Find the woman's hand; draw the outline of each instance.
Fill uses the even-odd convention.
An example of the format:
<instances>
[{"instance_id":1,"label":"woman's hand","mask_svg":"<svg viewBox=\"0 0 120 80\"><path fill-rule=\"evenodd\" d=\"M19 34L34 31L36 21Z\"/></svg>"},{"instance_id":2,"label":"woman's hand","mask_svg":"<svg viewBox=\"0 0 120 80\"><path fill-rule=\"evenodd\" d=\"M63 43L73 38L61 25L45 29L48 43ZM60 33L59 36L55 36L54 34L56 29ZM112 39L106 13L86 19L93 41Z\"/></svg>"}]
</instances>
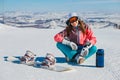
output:
<instances>
[{"instance_id":1,"label":"woman's hand","mask_svg":"<svg viewBox=\"0 0 120 80\"><path fill-rule=\"evenodd\" d=\"M89 51L89 49L93 46L90 42L86 42L86 44L84 45L82 50L81 51L80 55L83 56L83 57L88 55Z\"/></svg>"},{"instance_id":2,"label":"woman's hand","mask_svg":"<svg viewBox=\"0 0 120 80\"><path fill-rule=\"evenodd\" d=\"M72 49L73 50L77 50L78 48L78 47L75 43L65 39L62 41L62 45L63 44L70 46Z\"/></svg>"}]
</instances>

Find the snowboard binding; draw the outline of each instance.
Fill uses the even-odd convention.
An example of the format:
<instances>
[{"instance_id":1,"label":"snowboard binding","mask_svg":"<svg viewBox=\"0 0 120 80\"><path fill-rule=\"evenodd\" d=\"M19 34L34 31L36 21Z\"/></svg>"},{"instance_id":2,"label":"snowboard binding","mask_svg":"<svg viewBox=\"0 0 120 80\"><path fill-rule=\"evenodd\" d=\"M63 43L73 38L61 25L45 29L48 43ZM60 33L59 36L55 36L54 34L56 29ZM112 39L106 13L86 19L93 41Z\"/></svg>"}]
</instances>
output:
<instances>
[{"instance_id":1,"label":"snowboard binding","mask_svg":"<svg viewBox=\"0 0 120 80\"><path fill-rule=\"evenodd\" d=\"M21 63L29 65L34 65L35 60L35 56L36 56L34 53L29 50L27 50L25 54L25 55L20 58L21 62Z\"/></svg>"},{"instance_id":2,"label":"snowboard binding","mask_svg":"<svg viewBox=\"0 0 120 80\"><path fill-rule=\"evenodd\" d=\"M54 67L56 63L56 58L54 57L55 56L50 53L47 53L45 58L43 62L42 60L41 67L44 68L54 68Z\"/></svg>"}]
</instances>

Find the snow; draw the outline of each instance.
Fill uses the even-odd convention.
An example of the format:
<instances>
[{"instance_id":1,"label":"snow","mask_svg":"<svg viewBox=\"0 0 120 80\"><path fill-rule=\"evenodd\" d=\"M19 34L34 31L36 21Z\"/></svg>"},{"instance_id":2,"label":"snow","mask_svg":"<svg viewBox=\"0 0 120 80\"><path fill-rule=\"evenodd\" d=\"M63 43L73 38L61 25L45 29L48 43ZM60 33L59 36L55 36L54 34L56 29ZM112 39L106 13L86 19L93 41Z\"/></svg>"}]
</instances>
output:
<instances>
[{"instance_id":1,"label":"snow","mask_svg":"<svg viewBox=\"0 0 120 80\"><path fill-rule=\"evenodd\" d=\"M120 49L119 45L120 37L119 38L120 31L117 29L109 28L97 29L93 29L94 33L95 34L97 38L97 42L96 46L105 50L105 67L103 68L99 68L95 67L95 55L94 55L87 60L82 64L80 65L76 65L65 63L66 62L62 63L58 62L57 65L73 67L75 70L68 72L55 72L47 70L42 69L20 64L16 64L4 61L4 56L23 56L26 50L30 50L39 56L40 56L44 57L47 52L51 53L57 57L64 57L64 56L56 47L56 43L53 38L55 34L62 30L64 28L54 29L46 29L26 28L16 28L1 24L0 25L0 74L0 80L57 80L55 79L60 80L120 80L120 56Z\"/></svg>"}]
</instances>

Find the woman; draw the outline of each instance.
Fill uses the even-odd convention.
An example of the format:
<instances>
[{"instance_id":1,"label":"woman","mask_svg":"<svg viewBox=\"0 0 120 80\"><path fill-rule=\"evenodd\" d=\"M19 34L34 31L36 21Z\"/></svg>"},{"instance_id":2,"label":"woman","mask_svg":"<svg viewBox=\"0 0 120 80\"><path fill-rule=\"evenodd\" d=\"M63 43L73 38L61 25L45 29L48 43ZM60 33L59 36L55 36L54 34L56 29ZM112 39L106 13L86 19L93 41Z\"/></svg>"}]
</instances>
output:
<instances>
[{"instance_id":1,"label":"woman","mask_svg":"<svg viewBox=\"0 0 120 80\"><path fill-rule=\"evenodd\" d=\"M96 46L94 46L96 43L96 38L93 33L91 29L92 28L89 28L87 24L85 24L82 20L81 21L78 17L76 13L71 13L70 15L69 13L69 18L66 22L67 26L64 30L58 33L54 36L54 39L57 43L57 48L61 50L65 56L68 62L69 61L73 61L73 60L77 62L79 64L83 63L85 59L86 59L95 53L96 53L97 49Z\"/></svg>"}]
</instances>

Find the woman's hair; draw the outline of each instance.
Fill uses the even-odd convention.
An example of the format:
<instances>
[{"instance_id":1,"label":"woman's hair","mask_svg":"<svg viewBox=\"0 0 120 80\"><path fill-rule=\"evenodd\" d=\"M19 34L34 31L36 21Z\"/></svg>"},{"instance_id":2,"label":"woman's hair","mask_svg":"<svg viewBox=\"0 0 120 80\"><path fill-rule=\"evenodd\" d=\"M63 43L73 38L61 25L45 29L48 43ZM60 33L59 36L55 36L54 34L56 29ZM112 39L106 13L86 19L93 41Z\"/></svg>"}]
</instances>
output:
<instances>
[{"instance_id":1,"label":"woman's hair","mask_svg":"<svg viewBox=\"0 0 120 80\"><path fill-rule=\"evenodd\" d=\"M86 32L86 25L83 21L79 20L78 21L78 29L80 29L84 35ZM71 24L66 27L67 35L68 36L69 36L73 29L74 29L72 25Z\"/></svg>"}]
</instances>

